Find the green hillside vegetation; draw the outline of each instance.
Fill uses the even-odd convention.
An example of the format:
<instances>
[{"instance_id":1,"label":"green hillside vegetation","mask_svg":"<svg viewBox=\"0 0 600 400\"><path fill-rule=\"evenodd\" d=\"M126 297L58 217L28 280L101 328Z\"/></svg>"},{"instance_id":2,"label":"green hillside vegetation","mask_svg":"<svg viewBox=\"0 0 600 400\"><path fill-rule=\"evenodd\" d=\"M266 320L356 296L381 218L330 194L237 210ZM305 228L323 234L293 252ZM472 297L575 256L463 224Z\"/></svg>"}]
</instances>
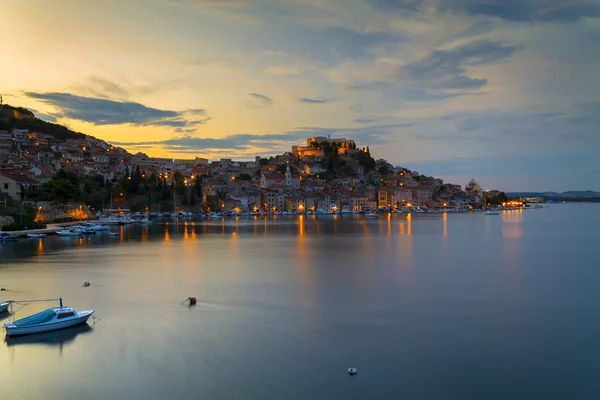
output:
<instances>
[{"instance_id":1,"label":"green hillside vegetation","mask_svg":"<svg viewBox=\"0 0 600 400\"><path fill-rule=\"evenodd\" d=\"M29 129L30 132L38 132L53 135L55 139L60 140L82 138L86 136L82 133L73 131L68 128L61 125L44 121L36 117L33 112L21 107L15 107L5 104L3 107L3 111L0 117L0 130L6 130L10 132L13 129ZM16 110L22 114L31 117L22 119L16 118L11 113L7 113L7 110Z\"/></svg>"}]
</instances>

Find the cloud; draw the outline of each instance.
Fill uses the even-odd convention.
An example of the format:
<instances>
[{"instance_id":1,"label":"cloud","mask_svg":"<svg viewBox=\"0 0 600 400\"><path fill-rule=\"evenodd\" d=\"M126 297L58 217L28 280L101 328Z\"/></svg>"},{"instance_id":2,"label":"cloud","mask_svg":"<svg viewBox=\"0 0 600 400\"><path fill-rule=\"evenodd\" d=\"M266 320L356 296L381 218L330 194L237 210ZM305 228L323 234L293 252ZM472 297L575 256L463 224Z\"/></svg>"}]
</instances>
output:
<instances>
[{"instance_id":1,"label":"cloud","mask_svg":"<svg viewBox=\"0 0 600 400\"><path fill-rule=\"evenodd\" d=\"M206 138L186 136L173 138L160 141L118 142L113 144L126 147L147 146L159 146L174 152L193 152L198 153L204 151L224 150L237 151L247 151L258 148L271 154L277 154L288 151L292 145L303 143L307 137L332 135L334 137L344 137L355 140L360 143L364 143L369 145L386 144L392 139L395 129L413 126L413 123L398 123L394 124L376 125L363 128L334 128L312 127L299 127L289 132L278 134L240 134L230 135L220 138Z\"/></svg>"},{"instance_id":2,"label":"cloud","mask_svg":"<svg viewBox=\"0 0 600 400\"><path fill-rule=\"evenodd\" d=\"M254 102L251 106L256 107L266 107L272 105L274 101L273 99L263 94L257 93L250 93L250 94L254 99L258 101L258 103Z\"/></svg>"},{"instance_id":3,"label":"cloud","mask_svg":"<svg viewBox=\"0 0 600 400\"><path fill-rule=\"evenodd\" d=\"M434 0L367 0L373 7L387 12L392 11L405 14L428 13L442 14L447 12L466 15L491 17L509 21L522 22L544 22L548 21L561 22L571 22L586 18L600 17L600 4L595 0Z\"/></svg>"},{"instance_id":4,"label":"cloud","mask_svg":"<svg viewBox=\"0 0 600 400\"><path fill-rule=\"evenodd\" d=\"M197 109L184 111L163 110L149 107L133 102L120 102L104 99L78 96L67 93L59 93L55 92L47 93L23 92L26 96L56 107L59 111L50 115L54 118L66 118L79 120L98 125L105 125L128 124L135 126L147 126L192 127L206 123L211 118L197 119L188 119L187 116L196 116L205 114L204 110Z\"/></svg>"},{"instance_id":5,"label":"cloud","mask_svg":"<svg viewBox=\"0 0 600 400\"><path fill-rule=\"evenodd\" d=\"M512 112L493 110L447 114L430 123L429 128L410 132L411 136L421 140L442 142L464 146L469 143L469 148L490 151L497 155L502 152L507 155L517 153L529 155L552 152L558 149L586 152L591 148L600 148L600 138L595 130L600 122L600 104L586 104L571 111L543 110L527 110Z\"/></svg>"},{"instance_id":6,"label":"cloud","mask_svg":"<svg viewBox=\"0 0 600 400\"><path fill-rule=\"evenodd\" d=\"M505 45L499 42L482 39L475 41L446 50L435 50L423 59L411 62L401 67L398 73L399 79L407 83L439 89L477 89L485 86L488 82L486 78L478 78L469 76L467 67L485 65L503 61L509 58L518 50L518 46Z\"/></svg>"},{"instance_id":7,"label":"cloud","mask_svg":"<svg viewBox=\"0 0 600 400\"><path fill-rule=\"evenodd\" d=\"M373 117L371 118L356 118L352 121L355 123L362 124L366 124L376 122L382 119L383 118Z\"/></svg>"},{"instance_id":8,"label":"cloud","mask_svg":"<svg viewBox=\"0 0 600 400\"><path fill-rule=\"evenodd\" d=\"M265 72L270 75L280 76L287 75L296 75L300 73L301 72L297 68L285 66L272 66L274 67L269 67L265 69Z\"/></svg>"},{"instance_id":9,"label":"cloud","mask_svg":"<svg viewBox=\"0 0 600 400\"><path fill-rule=\"evenodd\" d=\"M48 122L55 123L58 121L57 120L54 116L43 113L31 108L28 109L33 112L36 117L42 120Z\"/></svg>"},{"instance_id":10,"label":"cloud","mask_svg":"<svg viewBox=\"0 0 600 400\"><path fill-rule=\"evenodd\" d=\"M439 176L445 181L465 185L471 177L475 176L478 182L486 188L507 191L537 191L541 192L552 191L583 190L600 190L595 178L600 172L600 166L595 155L570 152L566 153L553 152L541 155L533 154L524 156L518 155L452 157L445 159L436 159L405 163L404 166L424 174ZM579 177L574 177L571 168L565 168L566 164L582 171Z\"/></svg>"},{"instance_id":11,"label":"cloud","mask_svg":"<svg viewBox=\"0 0 600 400\"><path fill-rule=\"evenodd\" d=\"M314 104L323 104L332 102L334 100L323 97L318 97L314 98L298 98L298 102L299 101L303 103Z\"/></svg>"},{"instance_id":12,"label":"cloud","mask_svg":"<svg viewBox=\"0 0 600 400\"><path fill-rule=\"evenodd\" d=\"M112 95L123 96L128 96L129 92L122 87L122 86L117 83L95 76L89 77L89 83L98 88L101 93L107 93Z\"/></svg>"}]
</instances>

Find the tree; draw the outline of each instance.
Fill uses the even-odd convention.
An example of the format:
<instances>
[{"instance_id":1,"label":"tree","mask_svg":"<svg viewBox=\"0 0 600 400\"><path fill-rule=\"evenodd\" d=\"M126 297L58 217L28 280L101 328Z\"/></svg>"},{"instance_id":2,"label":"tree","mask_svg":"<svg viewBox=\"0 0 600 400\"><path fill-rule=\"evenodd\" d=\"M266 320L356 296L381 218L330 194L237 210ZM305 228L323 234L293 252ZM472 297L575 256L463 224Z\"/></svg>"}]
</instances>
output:
<instances>
[{"instance_id":1,"label":"tree","mask_svg":"<svg viewBox=\"0 0 600 400\"><path fill-rule=\"evenodd\" d=\"M184 195L185 195L186 191L185 179L179 172L175 172L174 178L175 186L175 191L179 196Z\"/></svg>"},{"instance_id":2,"label":"tree","mask_svg":"<svg viewBox=\"0 0 600 400\"><path fill-rule=\"evenodd\" d=\"M390 169L388 164L386 163L380 163L378 167L378 172L384 176L389 175L387 174L391 173L391 169Z\"/></svg>"},{"instance_id":3,"label":"tree","mask_svg":"<svg viewBox=\"0 0 600 400\"><path fill-rule=\"evenodd\" d=\"M269 163L269 159L263 158L261 158L259 162L259 166L267 166Z\"/></svg>"},{"instance_id":4,"label":"tree","mask_svg":"<svg viewBox=\"0 0 600 400\"><path fill-rule=\"evenodd\" d=\"M41 185L41 198L48 201L56 201L62 203L67 203L79 199L80 191L78 185L74 184L69 179L53 179Z\"/></svg>"},{"instance_id":5,"label":"tree","mask_svg":"<svg viewBox=\"0 0 600 400\"><path fill-rule=\"evenodd\" d=\"M241 173L236 179L247 181L253 180L252 179L252 178L249 174L245 173Z\"/></svg>"},{"instance_id":6,"label":"tree","mask_svg":"<svg viewBox=\"0 0 600 400\"><path fill-rule=\"evenodd\" d=\"M131 177L131 182L130 189L131 193L137 193L142 179L139 164L136 167L134 174Z\"/></svg>"},{"instance_id":7,"label":"tree","mask_svg":"<svg viewBox=\"0 0 600 400\"><path fill-rule=\"evenodd\" d=\"M155 187L157 186L157 178L155 173L153 172L150 176L147 181L148 181L149 185L154 188Z\"/></svg>"},{"instance_id":8,"label":"tree","mask_svg":"<svg viewBox=\"0 0 600 400\"><path fill-rule=\"evenodd\" d=\"M195 180L194 185L194 192L196 196L201 197L202 197L203 193L203 184L202 186L203 181L202 177L199 175L198 175Z\"/></svg>"}]
</instances>

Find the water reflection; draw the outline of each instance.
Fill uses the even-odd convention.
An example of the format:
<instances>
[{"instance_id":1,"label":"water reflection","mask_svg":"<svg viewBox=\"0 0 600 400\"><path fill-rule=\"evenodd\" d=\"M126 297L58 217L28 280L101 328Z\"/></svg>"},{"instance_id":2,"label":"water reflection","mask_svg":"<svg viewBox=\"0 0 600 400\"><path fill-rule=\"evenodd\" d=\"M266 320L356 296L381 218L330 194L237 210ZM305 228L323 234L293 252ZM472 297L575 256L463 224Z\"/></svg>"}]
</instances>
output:
<instances>
[{"instance_id":1,"label":"water reflection","mask_svg":"<svg viewBox=\"0 0 600 400\"><path fill-rule=\"evenodd\" d=\"M448 235L448 228L447 226L448 222L447 220L448 216L446 212L445 213L444 211L442 220L443 222L442 243L442 252L444 256L446 256L448 248L447 249Z\"/></svg>"},{"instance_id":2,"label":"water reflection","mask_svg":"<svg viewBox=\"0 0 600 400\"><path fill-rule=\"evenodd\" d=\"M37 255L40 256L42 256L44 253L44 248L43 239L38 239L37 251Z\"/></svg>"},{"instance_id":3,"label":"water reflection","mask_svg":"<svg viewBox=\"0 0 600 400\"><path fill-rule=\"evenodd\" d=\"M74 341L77 336L89 333L93 331L93 327L86 323L75 327L50 332L12 337L5 337L5 344L9 347L25 345L35 345L35 344L62 348L65 344L69 344Z\"/></svg>"},{"instance_id":4,"label":"water reflection","mask_svg":"<svg viewBox=\"0 0 600 400\"><path fill-rule=\"evenodd\" d=\"M508 210L502 212L502 236L510 238L519 238L523 236L523 212L521 208L517 210Z\"/></svg>"},{"instance_id":5,"label":"water reflection","mask_svg":"<svg viewBox=\"0 0 600 400\"><path fill-rule=\"evenodd\" d=\"M41 398L70 400L86 395L93 399L238 398L385 398L396 392L412 398L489 398L489 386L498 392L493 398L514 398L523 393L547 397L569 398L580 387L595 388L599 369L592 360L600 329L594 302L596 291L594 266L599 262L593 240L598 214L575 215L586 223L573 223L575 208L553 214L545 209L497 218L480 215L393 215L388 219L369 220L342 215L338 220L326 216L270 219L245 219L188 223L183 237L180 227L158 221L147 230L134 225L123 228L125 245L96 235L89 244L49 237L44 242L44 262L36 265L28 258L37 258L39 242L20 241L0 248L0 283L21 291L20 298L44 298L58 293L80 308L94 307L105 318L90 336L67 335L68 331L10 341L0 356L0 375L7 381L0 398ZM348 366L364 366L358 381L335 377ZM443 375L453 388L423 385L423 377ZM189 295L200 298L197 308L184 309L179 303ZM522 237L503 236L523 222ZM507 280L508 271L524 272L529 274ZM94 280L91 289L80 288L84 279ZM486 236L486 221L490 223L493 237ZM56 355L63 345L67 349L61 358ZM64 385L65 375L77 385ZM238 385L223 385L233 379L242 382ZM447 253L439 246L447 240Z\"/></svg>"},{"instance_id":6,"label":"water reflection","mask_svg":"<svg viewBox=\"0 0 600 400\"><path fill-rule=\"evenodd\" d=\"M5 321L3 320L8 320L11 316L10 312L6 311L0 313L0 322Z\"/></svg>"},{"instance_id":7,"label":"water reflection","mask_svg":"<svg viewBox=\"0 0 600 400\"><path fill-rule=\"evenodd\" d=\"M523 211L521 209L517 210L504 211L502 214L502 226L503 248L503 257L506 258L505 265L507 265L508 271L511 276L514 277L517 271L516 266L520 265L521 261L523 226Z\"/></svg>"},{"instance_id":8,"label":"water reflection","mask_svg":"<svg viewBox=\"0 0 600 400\"><path fill-rule=\"evenodd\" d=\"M405 222L401 221L399 225L398 247L400 251L401 258L399 262L401 268L400 269L401 272L407 269L411 269L414 267L413 260L413 250L412 227L412 215L407 213ZM405 229L405 223L406 225L406 232Z\"/></svg>"},{"instance_id":9,"label":"water reflection","mask_svg":"<svg viewBox=\"0 0 600 400\"><path fill-rule=\"evenodd\" d=\"M448 233L447 228L447 218L448 216L446 212L444 212L443 215L443 236L446 237Z\"/></svg>"}]
</instances>

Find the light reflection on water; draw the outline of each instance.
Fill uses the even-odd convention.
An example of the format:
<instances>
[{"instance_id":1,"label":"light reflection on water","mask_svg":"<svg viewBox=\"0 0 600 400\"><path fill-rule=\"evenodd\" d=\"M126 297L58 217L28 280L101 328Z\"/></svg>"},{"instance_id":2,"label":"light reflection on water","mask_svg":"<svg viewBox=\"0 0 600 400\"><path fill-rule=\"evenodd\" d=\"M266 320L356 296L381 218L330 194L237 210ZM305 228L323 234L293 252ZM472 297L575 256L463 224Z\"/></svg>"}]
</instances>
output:
<instances>
[{"instance_id":1,"label":"light reflection on water","mask_svg":"<svg viewBox=\"0 0 600 400\"><path fill-rule=\"evenodd\" d=\"M0 246L0 286L7 287L0 299L64 298L67 305L82 309L94 308L100 320L91 330L65 331L48 336L30 337L0 346L0 376L11 384L4 386L1 398L119 399L202 398L594 398L600 391L597 376L600 370L594 358L600 332L600 311L597 288L600 283L599 257L594 236L600 221L600 210L591 206L558 206L540 210L511 212L497 216L454 214L380 216L379 220L348 216L200 221L170 221L143 227L120 227L120 239L101 235L80 239L51 237L38 241L25 240ZM36 302L18 312L20 318L47 306ZM197 307L188 308L179 304L190 295L199 298ZM360 374L350 379L344 371L353 365ZM88 279L92 284L88 289L80 286ZM76 387L63 384L66 376Z\"/></svg>"}]
</instances>

